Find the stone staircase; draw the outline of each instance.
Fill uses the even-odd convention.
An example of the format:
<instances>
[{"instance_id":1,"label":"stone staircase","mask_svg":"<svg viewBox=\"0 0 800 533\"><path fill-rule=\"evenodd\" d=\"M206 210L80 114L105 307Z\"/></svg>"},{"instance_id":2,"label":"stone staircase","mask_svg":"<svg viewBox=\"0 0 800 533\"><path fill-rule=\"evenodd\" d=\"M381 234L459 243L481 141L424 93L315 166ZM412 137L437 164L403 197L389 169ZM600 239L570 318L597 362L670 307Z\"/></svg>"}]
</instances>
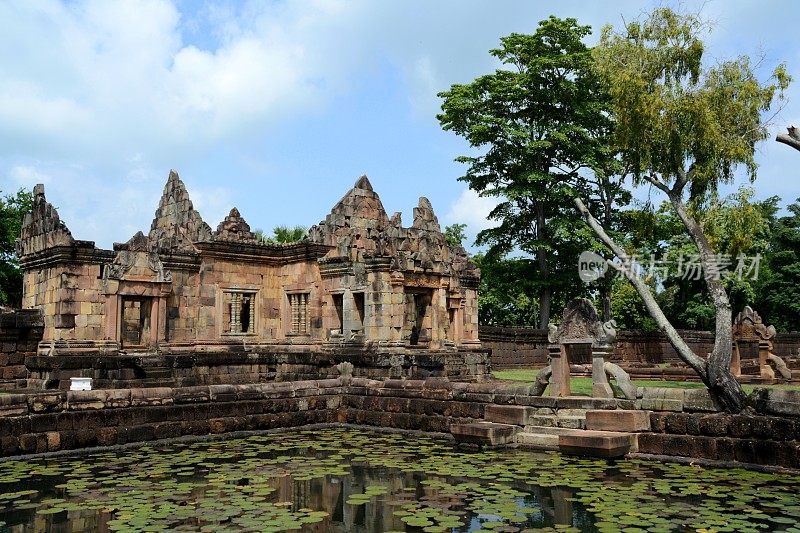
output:
<instances>
[{"instance_id":1,"label":"stone staircase","mask_svg":"<svg viewBox=\"0 0 800 533\"><path fill-rule=\"evenodd\" d=\"M572 405L559 409L512 405L486 405L483 421L463 424L452 424L450 430L458 443L495 447L514 445L536 449L559 451L563 453L610 458L619 457L637 451L637 433L650 430L649 411L615 409L609 408L607 399L596 403L599 409L593 409L592 399L576 398Z\"/></svg>"}]
</instances>

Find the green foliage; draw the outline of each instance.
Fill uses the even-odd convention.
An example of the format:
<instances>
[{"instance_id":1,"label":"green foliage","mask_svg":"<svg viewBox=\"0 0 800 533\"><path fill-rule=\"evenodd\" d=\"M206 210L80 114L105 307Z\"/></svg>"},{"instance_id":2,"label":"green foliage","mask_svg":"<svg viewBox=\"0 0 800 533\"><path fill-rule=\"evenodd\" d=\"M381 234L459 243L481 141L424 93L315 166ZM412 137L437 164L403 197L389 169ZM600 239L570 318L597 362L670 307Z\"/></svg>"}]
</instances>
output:
<instances>
[{"instance_id":1,"label":"green foliage","mask_svg":"<svg viewBox=\"0 0 800 533\"><path fill-rule=\"evenodd\" d=\"M458 223L454 223L454 224L447 226L444 231L444 236L446 240L451 246L456 247L463 246L463 243L466 238L465 230L467 226L466 224Z\"/></svg>"},{"instance_id":2,"label":"green foliage","mask_svg":"<svg viewBox=\"0 0 800 533\"><path fill-rule=\"evenodd\" d=\"M20 235L24 215L31 210L33 203L33 196L31 191L21 189L14 195L7 195L0 198L0 303L16 306L21 306L22 290L22 276L15 250L15 241Z\"/></svg>"},{"instance_id":3,"label":"green foliage","mask_svg":"<svg viewBox=\"0 0 800 533\"><path fill-rule=\"evenodd\" d=\"M466 174L460 178L481 195L498 197L502 200L489 216L500 224L478 234L477 244L490 244L489 255L499 259L514 251L536 256L538 268L528 270L527 284L532 290L529 295L554 292L576 285L575 259L587 243L581 238L580 220L574 215L572 201L577 189L585 188L579 170L588 168L605 171L613 158L604 139L611 126L606 109L606 95L594 72L591 52L581 40L590 33L590 27L579 25L576 20L551 17L541 22L533 35L512 34L501 39L501 47L490 52L505 66L466 85L456 85L438 95L443 98L442 113L437 117L443 128L464 137L482 155L458 157L458 161L469 165ZM541 309L540 323L549 317L549 305Z\"/></svg>"},{"instance_id":4,"label":"green foliage","mask_svg":"<svg viewBox=\"0 0 800 533\"><path fill-rule=\"evenodd\" d=\"M307 236L307 231L305 227L301 226L297 226L291 227L283 225L280 225L273 228L273 237L267 237L261 229L257 229L254 233L256 239L265 244L284 244L298 242L304 240Z\"/></svg>"},{"instance_id":5,"label":"green foliage","mask_svg":"<svg viewBox=\"0 0 800 533\"><path fill-rule=\"evenodd\" d=\"M534 262L527 258L521 258L497 260L478 253L470 259L481 269L481 282L478 293L478 303L479 323L483 325L528 326L532 327L537 325L538 303L531 295L536 293L531 281L531 274L536 268Z\"/></svg>"},{"instance_id":6,"label":"green foliage","mask_svg":"<svg viewBox=\"0 0 800 533\"><path fill-rule=\"evenodd\" d=\"M756 307L766 322L773 325L780 331L800 331L800 198L788 207L790 215L775 220L772 225L770 239L770 247L765 259Z\"/></svg>"},{"instance_id":7,"label":"green foliage","mask_svg":"<svg viewBox=\"0 0 800 533\"><path fill-rule=\"evenodd\" d=\"M782 96L790 81L784 65L777 66L769 83L763 84L755 77L749 59L743 56L704 70L702 64L704 45L701 39L703 24L696 16L679 14L667 8L655 9L644 21L630 22L620 34L604 27L598 47L594 50L598 70L609 88L616 125L614 138L638 181L658 175L665 185L677 179L691 168L690 186L692 199L716 190L718 183L731 181L736 166L744 164L751 178L755 177L754 145L768 136L760 114L769 109L776 94Z\"/></svg>"},{"instance_id":8,"label":"green foliage","mask_svg":"<svg viewBox=\"0 0 800 533\"><path fill-rule=\"evenodd\" d=\"M632 285L622 278L616 277L613 284L611 300L612 308L612 315L617 324L617 328L623 330L636 330L653 331L658 329L656 323L650 316L644 306L640 297Z\"/></svg>"},{"instance_id":9,"label":"green foliage","mask_svg":"<svg viewBox=\"0 0 800 533\"><path fill-rule=\"evenodd\" d=\"M708 297L704 280L691 275L684 276L675 270L679 261L685 264L697 260L697 247L685 232L685 228L672 210L669 203L665 202L656 211L648 207L627 210L622 213L624 231L621 240L628 253L636 256L637 261L648 267L652 257L658 260L665 260L664 271L653 280L652 288L663 311L674 326L687 329L713 329L715 316L713 306ZM766 259L770 253L771 227L775 220L779 198L772 197L762 201L754 201L752 188L743 187L736 192L720 200L716 199L690 210L691 214L702 226L715 254L722 254L731 260L722 280L735 313L748 305L761 309L759 296L764 281L744 276L740 280L735 273L739 256L747 259L746 266L758 255L762 256L759 278L769 269ZM615 310L622 304L612 302L616 319L620 322ZM621 289L615 285L614 299Z\"/></svg>"}]
</instances>

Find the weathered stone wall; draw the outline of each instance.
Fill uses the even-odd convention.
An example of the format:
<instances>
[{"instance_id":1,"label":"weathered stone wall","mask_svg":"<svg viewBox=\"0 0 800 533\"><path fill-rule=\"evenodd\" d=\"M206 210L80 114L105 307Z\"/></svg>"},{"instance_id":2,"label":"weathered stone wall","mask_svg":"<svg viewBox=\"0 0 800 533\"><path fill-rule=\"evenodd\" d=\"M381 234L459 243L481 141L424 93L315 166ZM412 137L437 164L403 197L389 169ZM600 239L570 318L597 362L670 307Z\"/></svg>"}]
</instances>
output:
<instances>
[{"instance_id":1,"label":"weathered stone wall","mask_svg":"<svg viewBox=\"0 0 800 533\"><path fill-rule=\"evenodd\" d=\"M100 264L62 264L49 266L37 271L25 271L23 280L24 290L23 309L41 309L44 317L44 338L58 340L83 340L103 338L103 321L105 298L100 292Z\"/></svg>"},{"instance_id":2,"label":"weathered stone wall","mask_svg":"<svg viewBox=\"0 0 800 533\"><path fill-rule=\"evenodd\" d=\"M259 384L79 391L0 395L0 452L3 456L137 442L188 435L204 435L236 431L287 428L309 424L348 423L381 427L448 433L451 424L480 421L488 404L533 406L557 414L559 410L641 408L655 410L651 415L652 431L638 434L639 454L697 458L800 468L800 392L762 388L756 395L755 407L758 415L727 415L716 412L705 391L642 390L638 400L532 397L528 386L502 387L495 383L476 384L455 383L435 378L424 380L372 380L365 378L338 378L334 379Z\"/></svg>"},{"instance_id":3,"label":"weathered stone wall","mask_svg":"<svg viewBox=\"0 0 800 533\"><path fill-rule=\"evenodd\" d=\"M285 428L307 424L343 421L345 413L339 411L343 387L340 380L241 385L219 385L206 387L125 389L59 392L32 395L12 394L0 396L0 454L10 455L112 445L191 435L204 435L234 431Z\"/></svg>"},{"instance_id":4,"label":"weathered stone wall","mask_svg":"<svg viewBox=\"0 0 800 533\"><path fill-rule=\"evenodd\" d=\"M729 462L734 461L743 463L800 468L800 394L797 390L761 389L756 394L755 407L758 414L740 414L734 415L719 413L654 412L650 415L652 432L638 435L639 453L694 458Z\"/></svg>"},{"instance_id":5,"label":"weathered stone wall","mask_svg":"<svg viewBox=\"0 0 800 533\"><path fill-rule=\"evenodd\" d=\"M96 388L135 388L157 386L181 387L199 385L259 383L267 382L318 379L339 376L335 366L342 361L352 362L355 376L379 379L388 377L420 379L431 377L446 377L455 381L482 381L490 378L488 354L481 350L465 350L442 352L398 348L383 350L354 345L325 350L309 345L248 345L232 342L226 346L216 341L205 345L194 343L168 345L158 354L105 355L95 346L87 346L80 354L76 353L80 348L73 343L71 355L31 355L24 360L29 372L28 385L30 389L68 389L71 377L92 377Z\"/></svg>"},{"instance_id":6,"label":"weathered stone wall","mask_svg":"<svg viewBox=\"0 0 800 533\"><path fill-rule=\"evenodd\" d=\"M511 368L537 368L547 365L547 331L531 328L518 328L491 326L480 326L480 339L483 347L492 350L492 363L494 369ZM659 332L632 331L618 331L615 350L611 361L628 368L643 367L655 367L656 375L658 365L669 365L681 367L683 363L664 335ZM800 333L778 333L775 339L773 353L784 358L795 358L800 356ZM708 353L713 349L714 335L707 331L679 330L680 334L694 351L701 354ZM669 375L670 369L664 369Z\"/></svg>"},{"instance_id":7,"label":"weathered stone wall","mask_svg":"<svg viewBox=\"0 0 800 533\"><path fill-rule=\"evenodd\" d=\"M14 310L0 307L0 389L24 388L27 383L27 370L24 363L26 357L35 355L38 344L42 338L44 326L42 314L37 310Z\"/></svg>"}]
</instances>

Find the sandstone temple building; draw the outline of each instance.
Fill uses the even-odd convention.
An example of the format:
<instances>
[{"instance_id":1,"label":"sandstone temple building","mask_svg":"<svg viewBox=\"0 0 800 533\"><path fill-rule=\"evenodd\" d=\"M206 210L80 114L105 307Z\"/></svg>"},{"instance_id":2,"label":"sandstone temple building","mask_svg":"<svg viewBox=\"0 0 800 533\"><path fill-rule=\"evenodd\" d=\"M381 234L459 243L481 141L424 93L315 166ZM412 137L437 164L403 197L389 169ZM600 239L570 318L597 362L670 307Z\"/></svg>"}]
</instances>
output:
<instances>
[{"instance_id":1,"label":"sandstone temple building","mask_svg":"<svg viewBox=\"0 0 800 533\"><path fill-rule=\"evenodd\" d=\"M231 373L245 374L241 382L328 375L342 361L354 362L356 374L393 376L436 375L478 380L487 373L488 357L478 341L477 290L480 274L461 248L447 244L429 201L421 197L410 227L403 227L399 212L390 218L367 178L362 176L319 224L310 228L307 240L281 245L260 243L236 208L212 231L195 209L178 174L173 171L168 179L148 234L140 232L109 250L97 248L92 241L76 240L45 197L43 185L36 185L33 211L26 216L17 248L24 274L23 308L42 310L44 331L37 356L27 363L29 370L47 386L64 386L59 380L80 375L120 383L160 376L184 384L232 381Z\"/></svg>"}]
</instances>

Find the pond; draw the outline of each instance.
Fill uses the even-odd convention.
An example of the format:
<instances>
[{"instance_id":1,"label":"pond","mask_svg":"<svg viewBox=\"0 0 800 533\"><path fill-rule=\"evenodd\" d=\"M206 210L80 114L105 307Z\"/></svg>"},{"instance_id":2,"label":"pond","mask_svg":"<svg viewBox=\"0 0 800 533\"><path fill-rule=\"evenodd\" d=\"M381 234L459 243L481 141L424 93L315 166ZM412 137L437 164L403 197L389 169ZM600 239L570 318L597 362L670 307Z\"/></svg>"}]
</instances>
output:
<instances>
[{"instance_id":1,"label":"pond","mask_svg":"<svg viewBox=\"0 0 800 533\"><path fill-rule=\"evenodd\" d=\"M401 531L426 532L601 531L800 531L800 476L632 460L612 461L569 457L552 452L533 452L528 450L458 451L449 442L431 438L347 428L291 431L218 441L160 444L47 459L37 458L0 462L0 529L10 531L154 531L175 530L228 531L319 531L356 532Z\"/></svg>"}]
</instances>

